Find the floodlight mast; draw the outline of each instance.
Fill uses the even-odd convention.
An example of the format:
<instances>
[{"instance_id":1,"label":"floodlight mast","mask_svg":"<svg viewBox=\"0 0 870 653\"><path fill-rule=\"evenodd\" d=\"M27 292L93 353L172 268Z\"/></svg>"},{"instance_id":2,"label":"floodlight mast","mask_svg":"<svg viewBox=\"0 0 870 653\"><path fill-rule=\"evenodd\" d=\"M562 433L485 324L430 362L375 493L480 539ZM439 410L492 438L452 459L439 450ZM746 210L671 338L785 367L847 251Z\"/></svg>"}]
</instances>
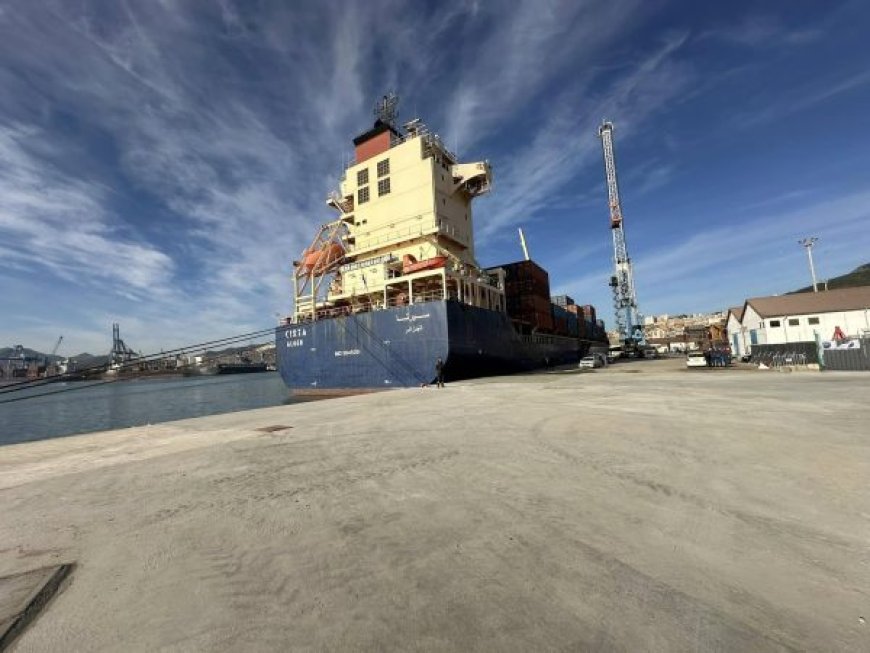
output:
<instances>
[{"instance_id":1,"label":"floodlight mast","mask_svg":"<svg viewBox=\"0 0 870 653\"><path fill-rule=\"evenodd\" d=\"M818 289L816 276L812 254L812 250L818 239L817 237L810 237L799 240L798 243L806 249L808 258L812 281L813 289L814 292L818 292Z\"/></svg>"}]
</instances>

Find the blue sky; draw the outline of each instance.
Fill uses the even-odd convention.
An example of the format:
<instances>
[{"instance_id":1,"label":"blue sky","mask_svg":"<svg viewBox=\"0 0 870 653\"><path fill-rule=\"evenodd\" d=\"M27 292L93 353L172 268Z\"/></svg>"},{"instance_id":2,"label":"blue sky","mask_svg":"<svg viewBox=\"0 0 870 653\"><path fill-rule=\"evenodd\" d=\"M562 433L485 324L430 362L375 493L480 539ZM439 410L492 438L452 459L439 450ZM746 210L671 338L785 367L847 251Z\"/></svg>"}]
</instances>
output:
<instances>
[{"instance_id":1,"label":"blue sky","mask_svg":"<svg viewBox=\"0 0 870 653\"><path fill-rule=\"evenodd\" d=\"M478 259L487 266L521 258L515 227L524 226L533 257L549 269L553 288L595 305L610 325L611 243L598 126L604 116L616 123L616 150L629 249L635 265L640 308L646 314L708 311L808 284L809 273L798 238L815 234L819 277L839 275L870 259L870 5L865 2L660 2L649 0L424 3L372 0L365 2L0 0L0 346L19 343L45 351L63 333L65 354L108 351L111 321L119 321L127 344L147 352L267 327L290 308L290 262L331 213L323 203L351 153L351 139L371 125L371 105L388 88L401 95L400 119L421 116L465 160L490 159L495 173L494 192L476 203Z\"/></svg>"}]
</instances>

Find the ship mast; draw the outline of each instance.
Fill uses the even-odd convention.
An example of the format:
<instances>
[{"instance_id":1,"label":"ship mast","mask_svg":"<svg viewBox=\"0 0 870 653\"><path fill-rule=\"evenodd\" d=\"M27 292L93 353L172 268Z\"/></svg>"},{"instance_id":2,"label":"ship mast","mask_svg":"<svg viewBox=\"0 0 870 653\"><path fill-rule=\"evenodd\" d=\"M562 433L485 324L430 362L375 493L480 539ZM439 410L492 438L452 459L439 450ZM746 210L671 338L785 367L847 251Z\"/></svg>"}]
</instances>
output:
<instances>
[{"instance_id":1,"label":"ship mast","mask_svg":"<svg viewBox=\"0 0 870 653\"><path fill-rule=\"evenodd\" d=\"M389 92L381 97L376 104L373 112L377 121L395 128L398 114L398 107L399 97L393 92Z\"/></svg>"},{"instance_id":2,"label":"ship mast","mask_svg":"<svg viewBox=\"0 0 870 653\"><path fill-rule=\"evenodd\" d=\"M614 273L611 277L610 284L612 290L615 313L615 320L620 342L632 348L644 343L644 339L634 282L631 260L628 254L623 223L623 218L617 180L613 141L613 123L604 121L598 130L602 143L610 212L610 222L613 239L614 259Z\"/></svg>"}]
</instances>

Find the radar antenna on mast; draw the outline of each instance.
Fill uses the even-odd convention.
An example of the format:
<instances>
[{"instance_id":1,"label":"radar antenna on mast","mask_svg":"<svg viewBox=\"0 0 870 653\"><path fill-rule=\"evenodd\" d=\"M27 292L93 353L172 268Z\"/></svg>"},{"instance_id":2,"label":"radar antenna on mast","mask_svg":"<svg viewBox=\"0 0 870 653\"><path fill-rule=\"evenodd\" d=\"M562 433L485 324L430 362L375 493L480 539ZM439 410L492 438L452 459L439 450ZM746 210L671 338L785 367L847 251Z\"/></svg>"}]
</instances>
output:
<instances>
[{"instance_id":1,"label":"radar antenna on mast","mask_svg":"<svg viewBox=\"0 0 870 653\"><path fill-rule=\"evenodd\" d=\"M374 114L377 120L385 124L395 127L398 114L398 105L399 97L393 92L388 92L379 99L374 108Z\"/></svg>"}]
</instances>

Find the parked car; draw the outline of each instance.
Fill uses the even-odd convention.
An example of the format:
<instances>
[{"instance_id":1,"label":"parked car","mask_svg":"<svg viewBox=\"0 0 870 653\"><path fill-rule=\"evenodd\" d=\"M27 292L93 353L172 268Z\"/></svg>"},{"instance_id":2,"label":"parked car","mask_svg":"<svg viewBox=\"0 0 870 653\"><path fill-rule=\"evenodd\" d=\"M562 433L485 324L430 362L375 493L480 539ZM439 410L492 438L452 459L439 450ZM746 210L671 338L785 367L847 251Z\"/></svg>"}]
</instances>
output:
<instances>
[{"instance_id":1,"label":"parked car","mask_svg":"<svg viewBox=\"0 0 870 653\"><path fill-rule=\"evenodd\" d=\"M686 364L687 368L696 367L707 367L707 360L704 353L700 352L692 352L687 355Z\"/></svg>"},{"instance_id":2,"label":"parked car","mask_svg":"<svg viewBox=\"0 0 870 653\"><path fill-rule=\"evenodd\" d=\"M589 368L593 369L603 367L603 364L599 356L589 355L581 359L579 364L579 368Z\"/></svg>"}]
</instances>

